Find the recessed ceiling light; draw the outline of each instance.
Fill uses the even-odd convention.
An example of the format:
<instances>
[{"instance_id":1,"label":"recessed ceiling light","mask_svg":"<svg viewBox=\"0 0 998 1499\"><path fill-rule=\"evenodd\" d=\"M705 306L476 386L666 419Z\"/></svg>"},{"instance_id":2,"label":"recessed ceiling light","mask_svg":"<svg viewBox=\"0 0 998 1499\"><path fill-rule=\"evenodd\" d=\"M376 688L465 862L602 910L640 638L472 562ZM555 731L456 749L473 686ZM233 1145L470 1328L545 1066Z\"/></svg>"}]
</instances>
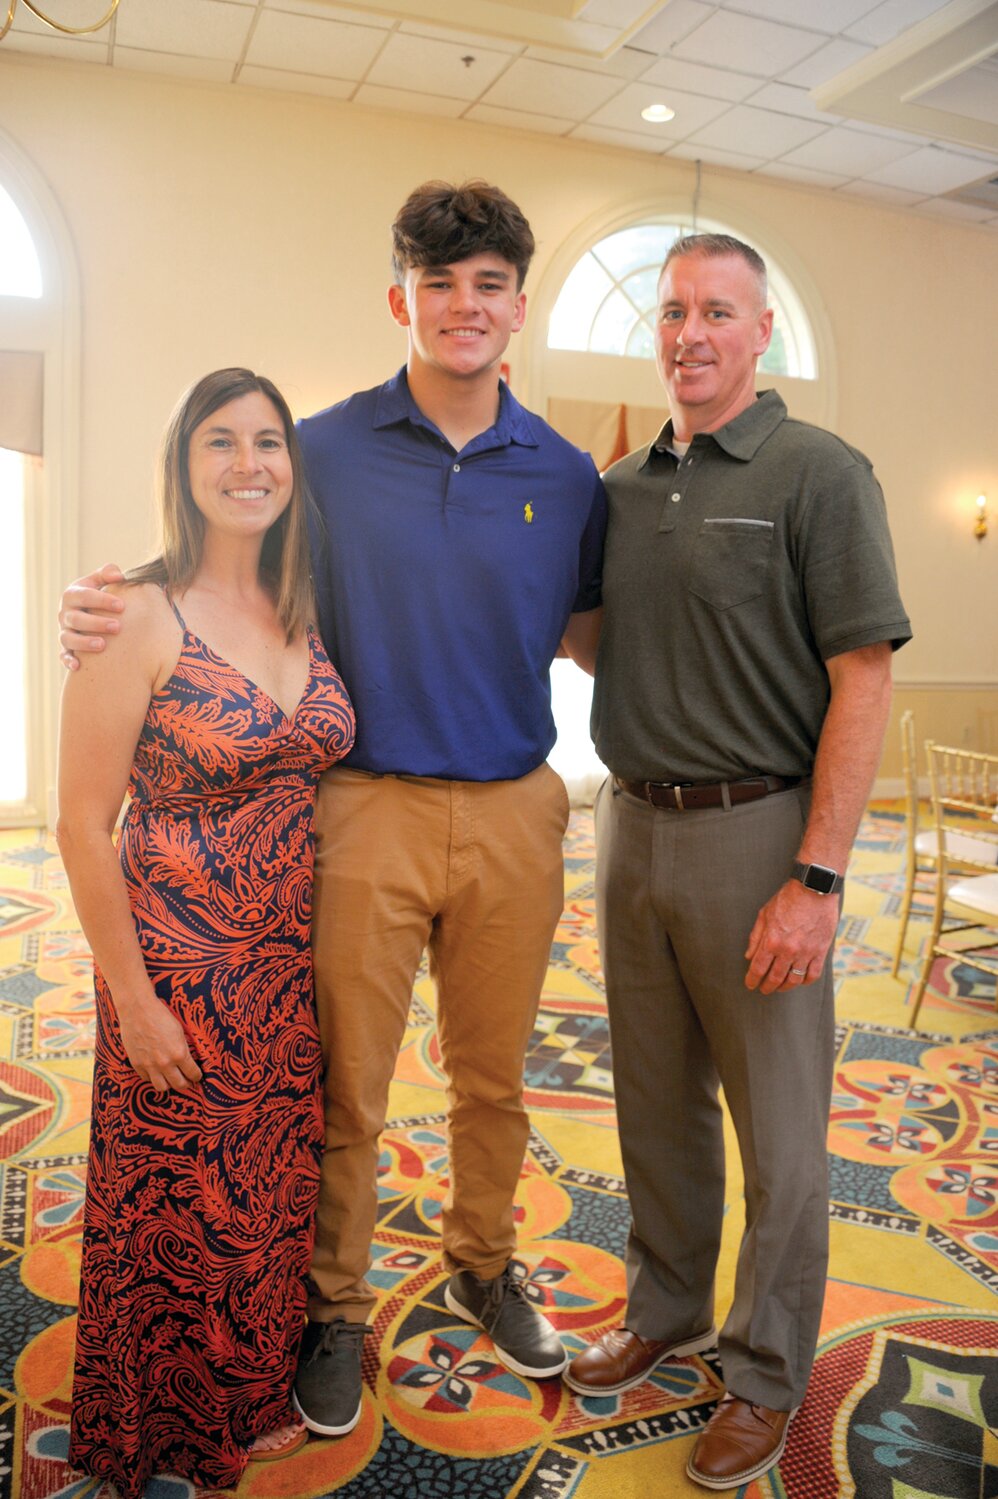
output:
<instances>
[{"instance_id":1,"label":"recessed ceiling light","mask_svg":"<svg viewBox=\"0 0 998 1499\"><path fill-rule=\"evenodd\" d=\"M661 103L653 103L641 110L641 116L644 120L655 123L667 122L675 117L675 111L665 104Z\"/></svg>"}]
</instances>

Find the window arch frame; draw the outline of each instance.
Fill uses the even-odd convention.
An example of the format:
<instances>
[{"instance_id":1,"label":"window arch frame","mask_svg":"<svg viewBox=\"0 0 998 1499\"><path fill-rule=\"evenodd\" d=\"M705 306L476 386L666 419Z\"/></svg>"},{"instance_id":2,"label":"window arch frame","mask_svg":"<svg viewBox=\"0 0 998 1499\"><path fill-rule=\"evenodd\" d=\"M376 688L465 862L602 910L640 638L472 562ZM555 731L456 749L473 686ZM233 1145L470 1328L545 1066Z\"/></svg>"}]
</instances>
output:
<instances>
[{"instance_id":1,"label":"window arch frame","mask_svg":"<svg viewBox=\"0 0 998 1499\"><path fill-rule=\"evenodd\" d=\"M567 351L548 350L547 338L550 316L567 277L585 252L614 232L647 222L696 224L698 230L722 226L754 246L790 290L808 324L814 349L816 372L814 380L760 371L759 384L774 387L784 394L792 414L834 430L837 416L837 373L834 340L821 298L801 258L772 226L717 192L718 184L706 184L693 210L691 198L674 192L634 199L608 206L584 220L557 247L532 288L528 279L527 342L522 379L524 400L543 416L549 396L567 393L555 390L550 357ZM571 357L601 362L593 367L608 376L613 364L648 366L650 361L619 355L576 353ZM655 374L654 383L646 385L660 408L667 414L667 398ZM607 393L607 401L634 399L633 395ZM622 372L621 386L634 385ZM794 411L795 398L804 411Z\"/></svg>"},{"instance_id":2,"label":"window arch frame","mask_svg":"<svg viewBox=\"0 0 998 1499\"><path fill-rule=\"evenodd\" d=\"M665 258L663 253L644 264L636 264L618 271L596 252L609 241L628 232L649 229L677 230L669 244L684 234L698 232L730 234L734 232L729 225L712 221L700 222L694 231L691 215L659 215L610 231L584 250L563 282L548 319L548 348L568 351L605 353L617 357L654 358L653 348L636 355L629 349L635 334L644 330L650 345L654 335L654 303L646 306L628 290L635 278L654 272L657 286L658 272ZM759 365L761 373L811 380L818 378L817 355L809 320L800 299L780 266L770 258L767 262L770 302L777 312L776 326L788 349L788 363L795 365L795 369L777 370L765 366L765 354ZM589 316L587 344L584 349L575 344L552 342L552 326L570 281L585 263L590 256L610 284L593 290L584 314ZM617 294L631 306L633 317L624 335L624 348L594 348L592 342L598 324Z\"/></svg>"},{"instance_id":3,"label":"window arch frame","mask_svg":"<svg viewBox=\"0 0 998 1499\"><path fill-rule=\"evenodd\" d=\"M25 526L27 726L28 751L26 801L0 804L0 824L7 826L54 825L58 715L63 669L59 663L56 604L67 579L75 575L78 544L81 358L81 302L78 266L73 242L60 205L35 164L9 135L0 129L0 180L26 223L41 265L42 297L0 296L0 344L5 348L42 351L44 362L43 393L43 459L26 459L26 522Z\"/></svg>"}]
</instances>

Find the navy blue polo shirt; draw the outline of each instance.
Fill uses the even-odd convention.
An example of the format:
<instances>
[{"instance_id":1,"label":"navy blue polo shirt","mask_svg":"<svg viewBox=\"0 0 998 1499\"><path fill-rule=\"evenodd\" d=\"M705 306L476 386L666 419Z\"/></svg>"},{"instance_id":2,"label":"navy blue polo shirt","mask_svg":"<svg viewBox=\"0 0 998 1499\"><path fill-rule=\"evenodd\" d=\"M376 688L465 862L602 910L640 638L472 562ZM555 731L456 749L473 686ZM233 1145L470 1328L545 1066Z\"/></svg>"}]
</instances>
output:
<instances>
[{"instance_id":1,"label":"navy blue polo shirt","mask_svg":"<svg viewBox=\"0 0 998 1499\"><path fill-rule=\"evenodd\" d=\"M327 534L315 540L316 588L322 637L349 690L357 715L357 739L344 764L370 771L480 781L519 778L543 763L555 740L548 671L570 614L598 606L606 507L604 491L592 461L518 403L502 384L497 422L458 452L415 405L403 370L384 385L355 395L298 424L307 470Z\"/></svg>"}]
</instances>

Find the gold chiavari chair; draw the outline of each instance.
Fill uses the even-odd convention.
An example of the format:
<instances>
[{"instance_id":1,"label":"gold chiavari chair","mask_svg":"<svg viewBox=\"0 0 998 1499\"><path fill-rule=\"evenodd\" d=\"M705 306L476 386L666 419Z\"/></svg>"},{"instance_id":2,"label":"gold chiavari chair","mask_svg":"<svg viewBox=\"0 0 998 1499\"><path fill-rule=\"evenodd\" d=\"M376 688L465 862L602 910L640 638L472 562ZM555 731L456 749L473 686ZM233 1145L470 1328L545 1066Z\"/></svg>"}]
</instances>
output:
<instances>
[{"instance_id":1,"label":"gold chiavari chair","mask_svg":"<svg viewBox=\"0 0 998 1499\"><path fill-rule=\"evenodd\" d=\"M898 978L913 900L919 876L937 875L937 827L921 827L914 717L911 709L904 711L900 720L906 837L904 885L892 971L894 978ZM980 862L998 865L998 837L957 828L946 828L945 837L951 868L962 867L965 860L970 871L976 871Z\"/></svg>"},{"instance_id":2,"label":"gold chiavari chair","mask_svg":"<svg viewBox=\"0 0 998 1499\"><path fill-rule=\"evenodd\" d=\"M921 975L914 999L911 1026L915 1027L934 961L938 957L953 957L998 979L998 803L998 756L938 745L930 741L926 745L936 848L936 892L931 933L926 946ZM986 856L970 859L962 849L958 859L951 852L947 834L966 833L969 826Z\"/></svg>"}]
</instances>

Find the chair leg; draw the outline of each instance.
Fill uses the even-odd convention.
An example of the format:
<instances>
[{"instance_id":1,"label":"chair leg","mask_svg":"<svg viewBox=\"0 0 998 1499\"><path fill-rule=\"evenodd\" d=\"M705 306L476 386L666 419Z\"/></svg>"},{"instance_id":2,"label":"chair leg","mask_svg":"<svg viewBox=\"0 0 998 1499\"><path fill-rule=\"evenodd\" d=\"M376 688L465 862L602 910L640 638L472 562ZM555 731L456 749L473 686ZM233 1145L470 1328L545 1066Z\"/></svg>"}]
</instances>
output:
<instances>
[{"instance_id":1,"label":"chair leg","mask_svg":"<svg viewBox=\"0 0 998 1499\"><path fill-rule=\"evenodd\" d=\"M899 921L899 929L892 969L892 977L898 978L913 898L913 882L909 881L906 884Z\"/></svg>"},{"instance_id":2,"label":"chair leg","mask_svg":"<svg viewBox=\"0 0 998 1499\"><path fill-rule=\"evenodd\" d=\"M919 1013L933 962L937 954L937 948L942 929L945 899L945 879L943 870L938 870L936 877L937 881L932 930L927 942L926 953L918 986L915 996L910 1024L910 1028L916 1028Z\"/></svg>"},{"instance_id":3,"label":"chair leg","mask_svg":"<svg viewBox=\"0 0 998 1499\"><path fill-rule=\"evenodd\" d=\"M933 961L936 955L934 943L930 941L927 951L915 997L910 1022L910 1028L915 1029Z\"/></svg>"}]
</instances>

